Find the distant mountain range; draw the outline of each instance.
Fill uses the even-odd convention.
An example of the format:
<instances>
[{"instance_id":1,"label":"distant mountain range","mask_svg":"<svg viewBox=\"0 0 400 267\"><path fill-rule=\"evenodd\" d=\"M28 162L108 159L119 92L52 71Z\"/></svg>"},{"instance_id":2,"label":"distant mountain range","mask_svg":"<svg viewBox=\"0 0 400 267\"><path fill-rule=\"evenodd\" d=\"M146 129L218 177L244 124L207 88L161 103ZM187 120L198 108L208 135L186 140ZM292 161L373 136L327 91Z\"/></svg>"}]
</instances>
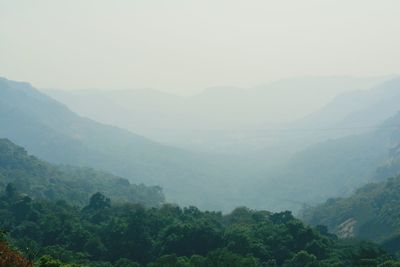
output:
<instances>
[{"instance_id":1,"label":"distant mountain range","mask_svg":"<svg viewBox=\"0 0 400 267\"><path fill-rule=\"evenodd\" d=\"M339 93L357 90L364 91L390 78L388 77L360 78L339 77L309 77L281 80L267 85L246 89L231 87L221 87L209 88L196 95L184 97L174 95L151 89L131 90L80 90L76 91L46 90L44 92L65 104L77 113L89 118L105 123L118 126L140 134L162 143L199 151L235 154L256 151L275 143L281 134L280 129L284 128L293 127L291 121L297 120L322 107Z\"/></svg>"},{"instance_id":2,"label":"distant mountain range","mask_svg":"<svg viewBox=\"0 0 400 267\"><path fill-rule=\"evenodd\" d=\"M330 132L325 134L325 141L309 146L296 153L283 164L268 174L271 179L265 179L256 182L254 188L275 188L277 196L272 206L283 208L291 207L297 209L304 205L319 203L330 197L347 196L360 186L372 181L381 181L400 173L400 116L398 104L400 100L400 79L396 78L386 82L381 85L370 90L348 94L339 97L319 112L312 115L303 121L315 127L319 125L320 129L325 129ZM254 199L262 199L263 195L257 195ZM347 129L349 126L348 131L343 132L339 129ZM324 138L321 136L313 138ZM340 109L346 110L341 112Z\"/></svg>"},{"instance_id":3,"label":"distant mountain range","mask_svg":"<svg viewBox=\"0 0 400 267\"><path fill-rule=\"evenodd\" d=\"M128 178L131 182L162 186L168 201L186 205L196 205L202 208L222 210L226 211L239 205L272 210L292 209L297 211L304 205L319 203L330 197L347 196L358 187L372 181L381 180L400 172L398 128L397 114L399 110L397 103L400 98L400 79L394 78L371 88L346 93L334 99L316 112L276 130L274 139L264 142L258 138L264 132L260 130L254 138L256 151L240 153L241 141L249 137L236 136L230 127L237 122L227 120L227 132L214 140L217 146L230 143L231 149L238 145L237 155L218 154L190 151L161 144L123 129L94 121L78 115L62 104L38 91L28 84L0 79L0 137L5 137L24 147L32 154L54 163L87 166ZM164 110L183 109L176 97L154 91L119 92L115 95L105 91L67 93L71 102L83 106L93 95L94 105L88 105L88 112L99 110L99 118L108 113L108 119L118 125L128 118L142 127L148 118L149 125L160 124L159 136L175 135L165 129L175 127L179 130L179 123L168 125L170 113ZM215 113L226 94L225 89L211 90L195 97L191 105L199 107L198 113L186 112L176 113L183 126L192 120L194 125L202 125L206 122L201 120L212 113L217 114L214 123L225 129L223 112ZM234 102L243 97L243 91L239 89L232 94L236 96L227 101L226 111L234 107ZM240 123L244 123L251 112L236 117ZM210 114L201 114L206 102ZM199 144L207 145L190 135L186 135ZM210 95L220 95L219 100L212 101ZM141 110L149 108L154 116L145 116L149 111ZM263 101L261 97L255 106L261 107ZM217 141L225 135L228 140ZM117 117L124 112L125 118ZM121 109L112 114L113 109ZM200 149L207 152L213 149Z\"/></svg>"}]
</instances>

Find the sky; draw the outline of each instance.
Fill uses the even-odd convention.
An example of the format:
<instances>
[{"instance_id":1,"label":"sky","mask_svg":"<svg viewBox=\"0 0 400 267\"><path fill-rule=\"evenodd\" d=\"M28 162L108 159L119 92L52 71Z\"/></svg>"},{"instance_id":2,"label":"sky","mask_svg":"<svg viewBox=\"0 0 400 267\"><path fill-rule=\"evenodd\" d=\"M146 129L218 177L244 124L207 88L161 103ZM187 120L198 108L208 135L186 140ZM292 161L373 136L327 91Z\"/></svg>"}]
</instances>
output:
<instances>
[{"instance_id":1,"label":"sky","mask_svg":"<svg viewBox=\"0 0 400 267\"><path fill-rule=\"evenodd\" d=\"M286 78L313 75L329 76L334 75L369 76L396 74L400 68L400 1L394 0L185 0L0 0L0 76L15 80L28 81L41 88L78 89L96 88L107 89L154 88L170 92L183 94L208 87L219 86L251 87Z\"/></svg>"}]
</instances>

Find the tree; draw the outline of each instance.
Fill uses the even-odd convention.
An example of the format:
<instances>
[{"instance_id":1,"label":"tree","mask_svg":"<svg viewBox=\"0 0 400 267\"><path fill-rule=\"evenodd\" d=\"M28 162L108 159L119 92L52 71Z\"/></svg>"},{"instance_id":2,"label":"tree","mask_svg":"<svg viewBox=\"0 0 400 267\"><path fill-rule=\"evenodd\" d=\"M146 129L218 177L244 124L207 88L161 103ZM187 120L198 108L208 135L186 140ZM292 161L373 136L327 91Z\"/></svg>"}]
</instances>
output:
<instances>
[{"instance_id":1,"label":"tree","mask_svg":"<svg viewBox=\"0 0 400 267\"><path fill-rule=\"evenodd\" d=\"M140 267L140 265L138 263L125 258L120 258L122 259L117 260L114 265L116 267Z\"/></svg>"},{"instance_id":2,"label":"tree","mask_svg":"<svg viewBox=\"0 0 400 267\"><path fill-rule=\"evenodd\" d=\"M3 240L4 241L0 241L0 266L3 267L33 267L33 264L30 262L25 258L18 252L14 250L9 247L8 243Z\"/></svg>"},{"instance_id":3,"label":"tree","mask_svg":"<svg viewBox=\"0 0 400 267\"><path fill-rule=\"evenodd\" d=\"M300 251L294 255L292 259L286 261L284 265L286 267L318 267L320 266L315 256L305 251Z\"/></svg>"},{"instance_id":4,"label":"tree","mask_svg":"<svg viewBox=\"0 0 400 267\"><path fill-rule=\"evenodd\" d=\"M111 206L111 200L99 192L97 192L91 196L89 204L85 209L91 210L95 211L102 210Z\"/></svg>"},{"instance_id":5,"label":"tree","mask_svg":"<svg viewBox=\"0 0 400 267\"><path fill-rule=\"evenodd\" d=\"M92 236L86 243L84 246L84 250L88 252L94 259L102 259L106 253L107 251L107 249L102 242L98 237Z\"/></svg>"},{"instance_id":6,"label":"tree","mask_svg":"<svg viewBox=\"0 0 400 267\"><path fill-rule=\"evenodd\" d=\"M14 184L10 183L8 183L5 190L6 197L9 199L11 199L15 197L17 193L17 190Z\"/></svg>"}]
</instances>

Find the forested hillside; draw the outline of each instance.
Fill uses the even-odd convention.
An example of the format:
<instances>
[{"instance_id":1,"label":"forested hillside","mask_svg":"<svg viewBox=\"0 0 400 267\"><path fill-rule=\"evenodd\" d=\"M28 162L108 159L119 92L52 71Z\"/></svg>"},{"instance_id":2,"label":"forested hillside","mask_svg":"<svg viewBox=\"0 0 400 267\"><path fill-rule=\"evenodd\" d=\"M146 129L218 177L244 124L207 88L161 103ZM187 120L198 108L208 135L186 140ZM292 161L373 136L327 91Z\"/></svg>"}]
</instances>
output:
<instances>
[{"instance_id":1,"label":"forested hillside","mask_svg":"<svg viewBox=\"0 0 400 267\"><path fill-rule=\"evenodd\" d=\"M6 139L0 139L0 190L7 190L11 193L16 190L22 192L35 199L45 199L54 201L61 200L65 200L71 203L81 205L88 203L90 195L96 192L102 192L112 197L116 201L122 201L136 203L141 203L146 206L160 206L164 201L164 196L160 187L154 186L150 187L142 185L131 184L127 179L114 176L110 174L93 170L88 168L67 166L56 166L29 155L23 148L16 145Z\"/></svg>"},{"instance_id":2,"label":"forested hillside","mask_svg":"<svg viewBox=\"0 0 400 267\"><path fill-rule=\"evenodd\" d=\"M159 188L132 185L125 179L90 169L65 166L55 166L28 155L25 150L5 139L0 139L0 226L8 235L8 242L23 253L26 259L9 249L7 243L0 244L1 254L0 260L12 259L28 264L27 258L37 267L65 267L73 266L108 267L137 267L141 266L156 267L200 267L205 266L240 267L283 266L287 267L314 266L396 266L391 257L376 245L354 241L340 241L321 226L314 228L307 227L288 212L275 213L238 208L226 216L219 212L201 211L195 207L182 208L169 204L161 205L163 197ZM4 259L2 255L10 255Z\"/></svg>"},{"instance_id":3,"label":"forested hillside","mask_svg":"<svg viewBox=\"0 0 400 267\"><path fill-rule=\"evenodd\" d=\"M83 207L70 206L66 201L53 202L33 200L25 196L7 191L0 195L0 227L8 232L11 242L40 267L64 266L61 262L79 264L76 266L105 267L203 267L207 266L230 267L242 267L283 266L287 267L350 266L397 266L390 263L391 257L378 247L370 243L348 242L339 241L322 227L312 228L306 226L292 216L290 212L273 213L239 208L227 215L215 212L203 212L194 207L182 208L172 205L165 205L159 208L145 208L139 205L129 204L114 204L104 195L97 193L92 196L88 205Z\"/></svg>"},{"instance_id":4,"label":"forested hillside","mask_svg":"<svg viewBox=\"0 0 400 267\"><path fill-rule=\"evenodd\" d=\"M400 176L391 178L384 182L368 184L360 188L351 196L347 198L339 198L329 199L323 204L304 210L302 216L305 221L313 225L324 224L333 232L342 233L346 222L353 221L353 225L345 235L352 236L362 239L372 240L382 244L391 251L398 251L400 247Z\"/></svg>"},{"instance_id":5,"label":"forested hillside","mask_svg":"<svg viewBox=\"0 0 400 267\"><path fill-rule=\"evenodd\" d=\"M0 266L5 267L33 267L33 264L20 253L11 247L5 239L6 235L3 230L0 233Z\"/></svg>"}]
</instances>

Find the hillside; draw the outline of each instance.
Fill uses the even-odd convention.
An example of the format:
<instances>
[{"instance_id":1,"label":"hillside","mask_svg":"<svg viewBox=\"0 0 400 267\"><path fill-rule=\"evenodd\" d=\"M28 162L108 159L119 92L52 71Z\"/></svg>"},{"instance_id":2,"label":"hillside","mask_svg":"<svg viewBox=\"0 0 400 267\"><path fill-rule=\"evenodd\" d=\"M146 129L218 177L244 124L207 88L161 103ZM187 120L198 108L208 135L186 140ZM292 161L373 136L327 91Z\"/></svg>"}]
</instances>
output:
<instances>
[{"instance_id":1,"label":"hillside","mask_svg":"<svg viewBox=\"0 0 400 267\"><path fill-rule=\"evenodd\" d=\"M398 155L400 141L399 137L400 121L400 112L375 128L371 128L369 132L329 140L309 147L297 153L286 162L268 173L270 179L260 180L255 183L253 190L260 193L253 198L272 202L271 206L279 208L289 208L293 210L298 210L304 206L313 205L324 201L328 198L349 196L357 188L372 181L380 181L400 173L400 161ZM274 188L275 191L268 195L263 194L270 188Z\"/></svg>"},{"instance_id":2,"label":"hillside","mask_svg":"<svg viewBox=\"0 0 400 267\"><path fill-rule=\"evenodd\" d=\"M34 265L19 252L11 248L9 244L4 240L4 234L2 231L0 238L0 266L5 267L34 267Z\"/></svg>"},{"instance_id":3,"label":"hillside","mask_svg":"<svg viewBox=\"0 0 400 267\"><path fill-rule=\"evenodd\" d=\"M305 221L313 225L322 224L327 225L330 231L337 232L341 230L345 221L353 220L355 225L353 229L349 234L357 238L371 240L379 242L392 251L396 251L400 249L400 201L399 197L400 193L400 176L397 177L391 178L384 182L368 184L358 189L354 194L347 198L338 198L330 199L323 204L304 210L302 216Z\"/></svg>"},{"instance_id":4,"label":"hillside","mask_svg":"<svg viewBox=\"0 0 400 267\"><path fill-rule=\"evenodd\" d=\"M99 123L79 116L62 104L38 91L30 85L26 83L12 81L2 78L0 82L0 137L7 138L17 144L22 146L34 155L51 163L89 167L124 177L134 183L161 186L169 202L174 202L184 205L196 205L202 208L229 210L242 202L243 196L231 197L241 186L237 186L248 172L243 170L240 160L206 154L195 153L157 143L123 129Z\"/></svg>"},{"instance_id":5,"label":"hillside","mask_svg":"<svg viewBox=\"0 0 400 267\"><path fill-rule=\"evenodd\" d=\"M389 171L389 164L393 147L396 143L393 138L395 129L387 119L398 111L397 103L400 98L400 78L393 78L381 83L377 81L351 82L351 79L320 79L316 78L273 83L270 88L281 88L283 96L295 91L293 84L298 81L299 86L315 93L323 88L328 91L343 85L343 91L351 91L337 97L317 111L302 119L285 125L283 129L269 130L267 125L262 126L261 130L251 133L251 127L246 128L250 136L229 130L222 135L228 139L222 140L216 139L212 141L218 147L231 138L237 139L231 145L236 146L235 142L244 137L258 148L258 152L246 154L238 160L233 160L223 168L214 165L214 170L219 170L217 176L211 175L207 167L207 176L217 178L216 188L225 183L231 190L223 195L224 199L234 199L236 204L244 203L253 207L275 209L289 209L297 210L303 206L320 202L329 197L344 196L351 194L354 189L377 178L379 172L396 173L397 170ZM139 128L145 125L135 123L141 115L155 110L167 118L150 117L155 120L163 120L158 125L156 121L149 122L161 127L183 129L186 123L179 126L173 123L168 123L168 119L179 117L183 123L193 112L182 112L198 108L198 114L193 116L191 122L212 123L204 118L199 118L202 103L206 103L210 110L216 111L220 100L227 104L214 120L221 120L214 125L222 125L223 116L228 116L230 107L242 107L240 103L249 101L255 105L249 112L243 113L232 121L228 119L224 121L224 126L239 123L258 109L259 113L251 119L262 121L257 115L266 113L260 109L269 91L262 87L248 91L235 88L213 88L188 99L150 90L107 92L109 91L86 91L70 92L48 91L80 112L101 119L106 119L125 126L134 125ZM109 114L107 118L101 114L96 114L95 108ZM157 134L166 136L175 133L168 130ZM173 108L177 113L164 112ZM88 104L91 98L95 99L94 104ZM242 169L237 162L247 166ZM133 119L123 121L124 116ZM267 146L271 142L275 142L275 146ZM241 153L239 148L233 153ZM222 161L213 160L220 165ZM115 114L110 110L115 107ZM133 106L128 107L132 100ZM222 100L228 95L228 99ZM187 106L187 102L193 103Z\"/></svg>"},{"instance_id":6,"label":"hillside","mask_svg":"<svg viewBox=\"0 0 400 267\"><path fill-rule=\"evenodd\" d=\"M303 138L302 142L310 143L310 140L317 141L322 141L328 138L337 138L367 132L373 128L378 126L391 117L399 111L398 102L400 99L400 77L393 77L372 87L367 90L354 90L339 95L322 108L312 113L288 126L288 128L307 129L307 139Z\"/></svg>"},{"instance_id":7,"label":"hillside","mask_svg":"<svg viewBox=\"0 0 400 267\"><path fill-rule=\"evenodd\" d=\"M349 137L371 132L380 127L385 121L389 119L399 111L398 101L400 101L400 79L397 75L368 88L361 90L356 87L337 96L318 109L296 120L286 123L279 124L271 127L267 125L254 136L255 140L268 142L273 144L257 152L257 156L277 150L289 157L296 153L308 148L333 139L334 140L345 137ZM324 86L319 89L324 91Z\"/></svg>"},{"instance_id":8,"label":"hillside","mask_svg":"<svg viewBox=\"0 0 400 267\"><path fill-rule=\"evenodd\" d=\"M399 148L400 140L399 136L400 122L400 112L382 125L381 131L386 131L390 130L391 145L389 146L388 153L384 160L375 170L370 176L374 182L358 189L350 196L346 198L333 198L318 206L303 210L303 216L310 224L323 224L328 226L331 231L337 231L342 223L350 219L356 222L354 230L352 234L357 237L368 239L385 243L400 234L400 225L398 221L399 212L400 176L400 159ZM398 246L397 249L400 248L400 242L391 240L390 246ZM385 125L388 128L384 129Z\"/></svg>"},{"instance_id":9,"label":"hillside","mask_svg":"<svg viewBox=\"0 0 400 267\"><path fill-rule=\"evenodd\" d=\"M117 201L140 203L147 206L158 206L164 202L164 197L160 187L150 187L131 184L128 180L88 168L67 166L59 166L53 165L29 155L23 148L16 145L6 139L0 139L0 190L4 191L6 189L26 194L31 197L36 199L59 200L64 200L77 205L85 205L88 201L90 196L98 191L113 197Z\"/></svg>"}]
</instances>

